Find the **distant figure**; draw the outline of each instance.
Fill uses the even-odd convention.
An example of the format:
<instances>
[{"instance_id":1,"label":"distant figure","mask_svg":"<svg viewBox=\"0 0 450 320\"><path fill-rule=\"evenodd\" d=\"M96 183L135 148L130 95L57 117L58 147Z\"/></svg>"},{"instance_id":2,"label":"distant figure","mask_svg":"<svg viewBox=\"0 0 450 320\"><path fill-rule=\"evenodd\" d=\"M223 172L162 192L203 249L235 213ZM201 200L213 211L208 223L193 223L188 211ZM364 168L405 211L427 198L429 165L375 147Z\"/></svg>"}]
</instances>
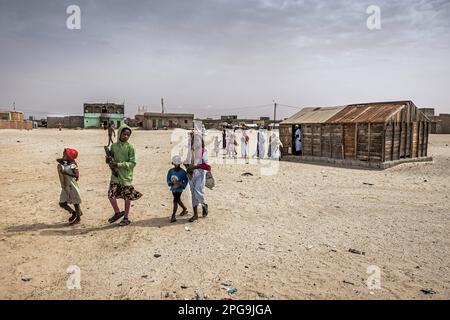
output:
<instances>
[{"instance_id":1,"label":"distant figure","mask_svg":"<svg viewBox=\"0 0 450 320\"><path fill-rule=\"evenodd\" d=\"M71 215L69 219L69 224L73 225L79 223L82 213L80 208L81 200L79 187L77 183L79 176L78 166L75 160L78 155L78 151L74 149L70 149L66 148L63 153L63 158L57 159L58 165L58 172L62 189L60 194L59 205L62 208L68 211ZM75 209L74 211L68 204L73 204Z\"/></svg>"},{"instance_id":2,"label":"distant figure","mask_svg":"<svg viewBox=\"0 0 450 320\"><path fill-rule=\"evenodd\" d=\"M215 136L214 139L214 148L215 156L218 157L218 154L220 150L220 142L217 136Z\"/></svg>"},{"instance_id":3,"label":"distant figure","mask_svg":"<svg viewBox=\"0 0 450 320\"><path fill-rule=\"evenodd\" d=\"M256 154L258 158L264 158L265 154L265 142L266 138L265 137L265 131L263 127L261 126L257 134L257 154Z\"/></svg>"},{"instance_id":4,"label":"distant figure","mask_svg":"<svg viewBox=\"0 0 450 320\"><path fill-rule=\"evenodd\" d=\"M294 135L295 139L295 154L299 155L300 153L301 155L301 131L299 125L296 125L295 127L295 131Z\"/></svg>"},{"instance_id":5,"label":"distant figure","mask_svg":"<svg viewBox=\"0 0 450 320\"><path fill-rule=\"evenodd\" d=\"M233 157L236 158L238 153L237 152L237 147L238 145L236 131L236 127L233 131L232 135L233 149Z\"/></svg>"},{"instance_id":6,"label":"distant figure","mask_svg":"<svg viewBox=\"0 0 450 320\"><path fill-rule=\"evenodd\" d=\"M108 135L109 139L108 142L108 146L109 148L110 144L114 143L112 139L112 136L116 137L114 125L112 121L111 121L108 126Z\"/></svg>"},{"instance_id":7,"label":"distant figure","mask_svg":"<svg viewBox=\"0 0 450 320\"><path fill-rule=\"evenodd\" d=\"M248 158L249 148L249 137L247 134L247 130L243 130L243 134L241 138L241 154L244 159L246 159Z\"/></svg>"},{"instance_id":8,"label":"distant figure","mask_svg":"<svg viewBox=\"0 0 450 320\"><path fill-rule=\"evenodd\" d=\"M270 134L270 128L268 129L269 131L269 135L268 150L268 158L271 158L272 156L272 142L273 134Z\"/></svg>"},{"instance_id":9,"label":"distant figure","mask_svg":"<svg viewBox=\"0 0 450 320\"><path fill-rule=\"evenodd\" d=\"M271 159L275 160L279 160L281 157L280 147L282 147L283 146L279 138L275 132L273 132L271 136L271 143L270 141L271 149Z\"/></svg>"},{"instance_id":10,"label":"distant figure","mask_svg":"<svg viewBox=\"0 0 450 320\"><path fill-rule=\"evenodd\" d=\"M185 170L181 168L182 161L180 155L175 155L172 159L172 163L174 167L169 170L167 176L167 183L170 187L170 191L172 192L173 196L173 209L172 216L170 221L171 223L176 222L176 214L179 204L183 210L179 216L185 216L188 212L186 207L181 200L181 196L188 183L188 179L187 174Z\"/></svg>"},{"instance_id":11,"label":"distant figure","mask_svg":"<svg viewBox=\"0 0 450 320\"><path fill-rule=\"evenodd\" d=\"M226 143L226 147L227 155L230 159L231 158L234 150L234 138L233 133L231 130L227 130Z\"/></svg>"},{"instance_id":12,"label":"distant figure","mask_svg":"<svg viewBox=\"0 0 450 320\"><path fill-rule=\"evenodd\" d=\"M62 131L62 123L59 123L58 125L59 131Z\"/></svg>"},{"instance_id":13,"label":"distant figure","mask_svg":"<svg viewBox=\"0 0 450 320\"><path fill-rule=\"evenodd\" d=\"M226 138L227 136L226 131L227 130L223 129L222 134L222 148L225 149L226 149Z\"/></svg>"}]
</instances>

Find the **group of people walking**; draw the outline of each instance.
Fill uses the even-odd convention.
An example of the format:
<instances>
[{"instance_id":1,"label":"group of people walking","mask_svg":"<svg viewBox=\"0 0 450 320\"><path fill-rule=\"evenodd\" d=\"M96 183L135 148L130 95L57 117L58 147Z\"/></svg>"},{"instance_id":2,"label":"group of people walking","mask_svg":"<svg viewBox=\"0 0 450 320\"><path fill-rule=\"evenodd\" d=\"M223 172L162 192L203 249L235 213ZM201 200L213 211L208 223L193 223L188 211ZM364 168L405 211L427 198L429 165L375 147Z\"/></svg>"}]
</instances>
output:
<instances>
[{"instance_id":1,"label":"group of people walking","mask_svg":"<svg viewBox=\"0 0 450 320\"><path fill-rule=\"evenodd\" d=\"M240 146L241 157L248 160L250 156L250 136L252 136L252 130L242 129L244 130L230 129L224 129L222 132L222 140L217 136L214 137L214 152L216 157L218 158L221 146L224 151L224 155L229 158L236 158L238 155L239 142ZM260 127L257 132L256 139L256 149L252 157L260 159L268 157L269 159L279 160L281 156L281 147L283 146L278 136L274 131L266 130L262 127ZM268 150L266 155L266 145ZM237 138L239 134L241 138Z\"/></svg>"},{"instance_id":2,"label":"group of people walking","mask_svg":"<svg viewBox=\"0 0 450 320\"><path fill-rule=\"evenodd\" d=\"M206 172L211 170L208 161L208 155L204 143L202 134L191 132L188 156L184 162L185 169L181 168L182 162L181 158L178 154L172 157L173 168L169 169L166 182L173 195L173 209L170 221L175 223L178 207L182 207L181 216L187 215L188 211L180 196L189 183L193 209L193 216L189 219L189 223L198 219L198 208L202 206L202 216L206 217L208 213L208 206L205 200L204 192ZM135 149L129 141L132 131L127 125L122 125L117 131L117 142L112 143L105 160L111 170L110 184L107 195L114 213L112 217L107 220L110 224L114 223L121 219L119 226L128 226L131 222L129 218L131 202L141 199L142 194L133 187L133 174L136 164ZM78 150L65 148L61 159L57 159L61 190L59 202L59 206L70 213L69 224L73 225L80 222L82 214L80 189L78 185L80 174L77 162ZM119 210L118 199L124 199L124 210ZM115 135L114 128L108 130L109 136L109 146L113 134Z\"/></svg>"}]
</instances>

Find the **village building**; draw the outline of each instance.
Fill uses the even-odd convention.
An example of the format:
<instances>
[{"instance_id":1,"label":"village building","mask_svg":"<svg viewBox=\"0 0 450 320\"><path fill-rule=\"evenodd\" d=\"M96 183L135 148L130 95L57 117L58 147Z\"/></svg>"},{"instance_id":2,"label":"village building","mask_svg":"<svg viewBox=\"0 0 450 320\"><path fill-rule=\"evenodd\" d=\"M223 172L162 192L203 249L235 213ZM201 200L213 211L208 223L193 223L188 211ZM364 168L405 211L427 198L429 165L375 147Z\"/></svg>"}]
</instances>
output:
<instances>
[{"instance_id":1,"label":"village building","mask_svg":"<svg viewBox=\"0 0 450 320\"><path fill-rule=\"evenodd\" d=\"M428 155L428 138L430 130L430 120L410 101L395 101L357 104L330 108L305 108L280 124L280 139L283 144L283 160L306 162L321 162L347 166L358 166L383 169L403 162L432 160ZM296 125L300 129L301 149L300 153L295 152L295 137Z\"/></svg>"},{"instance_id":2,"label":"village building","mask_svg":"<svg viewBox=\"0 0 450 320\"><path fill-rule=\"evenodd\" d=\"M84 119L84 128L106 128L111 121L117 129L119 127L124 123L124 111L125 107L123 104L105 103L101 104L93 103L86 103L83 105Z\"/></svg>"},{"instance_id":3,"label":"village building","mask_svg":"<svg viewBox=\"0 0 450 320\"><path fill-rule=\"evenodd\" d=\"M435 109L433 108L421 108L420 110L429 118L431 122L431 126L430 133L433 134L450 134L450 114L442 114L442 113L438 115L435 114Z\"/></svg>"},{"instance_id":4,"label":"village building","mask_svg":"<svg viewBox=\"0 0 450 320\"><path fill-rule=\"evenodd\" d=\"M0 129L26 129L28 130L33 128L33 122L31 121L24 120L24 116L22 112L16 111L0 111Z\"/></svg>"},{"instance_id":5,"label":"village building","mask_svg":"<svg viewBox=\"0 0 450 320\"><path fill-rule=\"evenodd\" d=\"M77 115L79 116L48 116L47 119L47 128L57 128L61 125L62 128L72 129L79 128L84 128L84 118L85 117Z\"/></svg>"},{"instance_id":6,"label":"village building","mask_svg":"<svg viewBox=\"0 0 450 320\"><path fill-rule=\"evenodd\" d=\"M194 114L174 113L163 113L149 112L145 112L143 116L143 129L148 130L164 129L173 128L193 129Z\"/></svg>"}]
</instances>

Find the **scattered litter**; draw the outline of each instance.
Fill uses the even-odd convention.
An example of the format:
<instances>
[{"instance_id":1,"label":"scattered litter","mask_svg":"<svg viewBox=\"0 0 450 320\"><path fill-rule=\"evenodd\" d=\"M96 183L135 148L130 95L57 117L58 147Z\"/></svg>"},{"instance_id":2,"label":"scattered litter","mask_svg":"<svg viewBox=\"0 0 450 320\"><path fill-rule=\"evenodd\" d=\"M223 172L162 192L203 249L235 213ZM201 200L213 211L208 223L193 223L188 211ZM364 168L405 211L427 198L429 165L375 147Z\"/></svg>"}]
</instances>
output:
<instances>
[{"instance_id":1,"label":"scattered litter","mask_svg":"<svg viewBox=\"0 0 450 320\"><path fill-rule=\"evenodd\" d=\"M195 300L201 300L200 294L199 294L198 290L195 290Z\"/></svg>"},{"instance_id":2,"label":"scattered litter","mask_svg":"<svg viewBox=\"0 0 450 320\"><path fill-rule=\"evenodd\" d=\"M228 287L232 286L230 285L232 284L225 282L224 282L220 284L223 286Z\"/></svg>"},{"instance_id":3,"label":"scattered litter","mask_svg":"<svg viewBox=\"0 0 450 320\"><path fill-rule=\"evenodd\" d=\"M348 251L352 253L361 255L365 255L365 252L360 251L355 249L350 248Z\"/></svg>"},{"instance_id":4,"label":"scattered litter","mask_svg":"<svg viewBox=\"0 0 450 320\"><path fill-rule=\"evenodd\" d=\"M169 294L170 296L169 292L166 292L165 297L165 298L169 298Z\"/></svg>"},{"instance_id":5,"label":"scattered litter","mask_svg":"<svg viewBox=\"0 0 450 320\"><path fill-rule=\"evenodd\" d=\"M313 248L313 246L311 245L309 245L305 247L307 248L305 249L309 250Z\"/></svg>"},{"instance_id":6,"label":"scattered litter","mask_svg":"<svg viewBox=\"0 0 450 320\"><path fill-rule=\"evenodd\" d=\"M424 179L423 183L424 182L428 182L428 180Z\"/></svg>"},{"instance_id":7,"label":"scattered litter","mask_svg":"<svg viewBox=\"0 0 450 320\"><path fill-rule=\"evenodd\" d=\"M253 174L249 172L245 172L240 175L244 176L253 176Z\"/></svg>"},{"instance_id":8,"label":"scattered litter","mask_svg":"<svg viewBox=\"0 0 450 320\"><path fill-rule=\"evenodd\" d=\"M330 249L331 252L336 252L338 251L334 249Z\"/></svg>"},{"instance_id":9,"label":"scattered litter","mask_svg":"<svg viewBox=\"0 0 450 320\"><path fill-rule=\"evenodd\" d=\"M121 287L122 285L122 283L119 283L117 286L117 287Z\"/></svg>"},{"instance_id":10,"label":"scattered litter","mask_svg":"<svg viewBox=\"0 0 450 320\"><path fill-rule=\"evenodd\" d=\"M239 180L235 182L239 183L242 183L244 181L241 180Z\"/></svg>"},{"instance_id":11,"label":"scattered litter","mask_svg":"<svg viewBox=\"0 0 450 320\"><path fill-rule=\"evenodd\" d=\"M232 294L236 293L238 290L236 288L232 287L231 287L227 289L227 293Z\"/></svg>"},{"instance_id":12,"label":"scattered litter","mask_svg":"<svg viewBox=\"0 0 450 320\"><path fill-rule=\"evenodd\" d=\"M148 278L148 275L142 275L142 278Z\"/></svg>"},{"instance_id":13,"label":"scattered litter","mask_svg":"<svg viewBox=\"0 0 450 320\"><path fill-rule=\"evenodd\" d=\"M354 283L344 280L343 279L343 283L352 285L356 285Z\"/></svg>"},{"instance_id":14,"label":"scattered litter","mask_svg":"<svg viewBox=\"0 0 450 320\"><path fill-rule=\"evenodd\" d=\"M372 295L374 295L374 292L372 291L369 293Z\"/></svg>"},{"instance_id":15,"label":"scattered litter","mask_svg":"<svg viewBox=\"0 0 450 320\"><path fill-rule=\"evenodd\" d=\"M161 254L154 254L154 257L157 258L161 257Z\"/></svg>"},{"instance_id":16,"label":"scattered litter","mask_svg":"<svg viewBox=\"0 0 450 320\"><path fill-rule=\"evenodd\" d=\"M371 183L363 182L364 186L365 185L373 186L375 184Z\"/></svg>"},{"instance_id":17,"label":"scattered litter","mask_svg":"<svg viewBox=\"0 0 450 320\"><path fill-rule=\"evenodd\" d=\"M185 226L185 230L188 231L190 231L190 228L187 226Z\"/></svg>"},{"instance_id":18,"label":"scattered litter","mask_svg":"<svg viewBox=\"0 0 450 320\"><path fill-rule=\"evenodd\" d=\"M180 289L187 289L188 287L184 285L179 286L182 288Z\"/></svg>"},{"instance_id":19,"label":"scattered litter","mask_svg":"<svg viewBox=\"0 0 450 320\"><path fill-rule=\"evenodd\" d=\"M21 143L21 141L19 140L17 140L17 143Z\"/></svg>"},{"instance_id":20,"label":"scattered litter","mask_svg":"<svg viewBox=\"0 0 450 320\"><path fill-rule=\"evenodd\" d=\"M29 277L22 276L21 280L25 282L27 282L31 281L31 279L33 278Z\"/></svg>"},{"instance_id":21,"label":"scattered litter","mask_svg":"<svg viewBox=\"0 0 450 320\"><path fill-rule=\"evenodd\" d=\"M421 289L420 291L425 294L436 294L436 292L432 289Z\"/></svg>"}]
</instances>

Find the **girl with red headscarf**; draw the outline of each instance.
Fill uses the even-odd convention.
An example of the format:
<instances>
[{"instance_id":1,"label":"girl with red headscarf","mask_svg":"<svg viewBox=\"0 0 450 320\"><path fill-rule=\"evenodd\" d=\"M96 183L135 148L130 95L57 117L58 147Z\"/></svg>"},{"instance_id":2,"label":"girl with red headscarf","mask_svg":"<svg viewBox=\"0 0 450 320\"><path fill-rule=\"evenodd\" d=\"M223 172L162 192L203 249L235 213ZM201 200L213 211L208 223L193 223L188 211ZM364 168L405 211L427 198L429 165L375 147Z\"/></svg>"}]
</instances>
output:
<instances>
[{"instance_id":1,"label":"girl with red headscarf","mask_svg":"<svg viewBox=\"0 0 450 320\"><path fill-rule=\"evenodd\" d=\"M69 222L71 225L79 223L82 213L80 207L81 201L80 194L80 190L77 182L79 178L79 173L78 166L75 160L78 156L77 150L68 148L64 150L62 159L57 159L58 165L58 170L61 186L61 190L59 203L60 207L68 211L71 215ZM73 204L75 209L70 208L69 204Z\"/></svg>"}]
</instances>

